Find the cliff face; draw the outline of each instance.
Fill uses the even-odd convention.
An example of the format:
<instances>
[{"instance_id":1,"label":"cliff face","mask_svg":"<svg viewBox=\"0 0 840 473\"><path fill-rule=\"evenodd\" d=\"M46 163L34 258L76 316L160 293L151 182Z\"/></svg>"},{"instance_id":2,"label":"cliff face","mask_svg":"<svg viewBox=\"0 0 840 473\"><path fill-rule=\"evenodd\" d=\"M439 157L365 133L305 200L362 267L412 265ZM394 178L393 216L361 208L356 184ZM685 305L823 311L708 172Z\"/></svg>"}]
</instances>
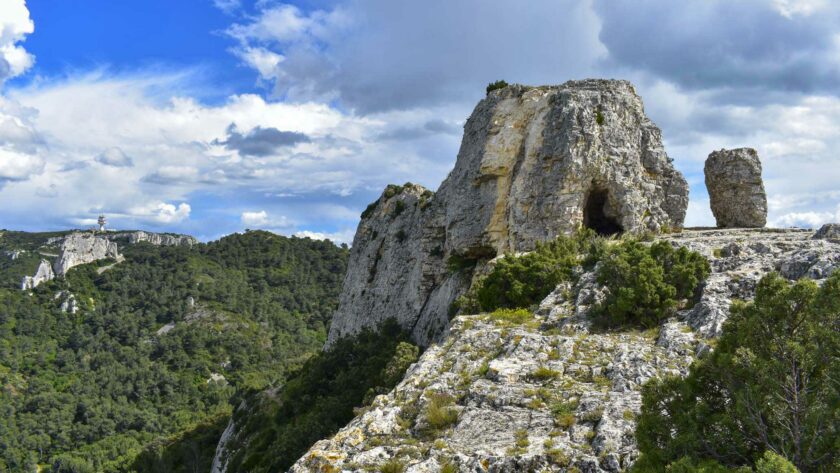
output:
<instances>
[{"instance_id":1,"label":"cliff face","mask_svg":"<svg viewBox=\"0 0 840 473\"><path fill-rule=\"evenodd\" d=\"M54 279L55 275L49 261L44 259L42 259L38 267L34 276L24 276L21 285L21 289L24 290L33 289L42 283Z\"/></svg>"},{"instance_id":2,"label":"cliff face","mask_svg":"<svg viewBox=\"0 0 840 473\"><path fill-rule=\"evenodd\" d=\"M674 245L698 251L710 260L712 272L703 287L700 302L652 330L591 331L590 308L602 294L593 272L583 273L576 284L563 283L541 303L533 319L521 324L504 323L485 314L456 316L445 340L430 347L391 393L377 397L371 407L330 438L318 442L289 470L294 473L337 471L355 472L374 471L391 460L403 464L407 473L436 473L448 462L462 471L520 472L531 471L607 473L625 471L639 455L634 434L641 403L641 387L649 378L685 374L692 360L709 352L734 299L752 300L758 280L772 270L793 281L805 276L820 282L840 267L840 242L824 239L824 233L798 230L726 230L684 231L660 237ZM445 408L457 414L447 424L431 430L426 415L435 402L440 409L441 399L447 400Z\"/></svg>"},{"instance_id":3,"label":"cliff face","mask_svg":"<svg viewBox=\"0 0 840 473\"><path fill-rule=\"evenodd\" d=\"M56 276L63 276L72 268L76 266L89 263L106 258L119 259L123 258L119 253L117 244L103 237L90 233L75 232L65 237L61 242L60 252L54 266Z\"/></svg>"},{"instance_id":4,"label":"cliff face","mask_svg":"<svg viewBox=\"0 0 840 473\"><path fill-rule=\"evenodd\" d=\"M106 234L109 240L118 240L123 239L127 240L129 244L134 244L142 242L146 242L156 246L190 246L199 243L194 237L187 235L148 232L140 230L131 232L118 232Z\"/></svg>"},{"instance_id":5,"label":"cliff face","mask_svg":"<svg viewBox=\"0 0 840 473\"><path fill-rule=\"evenodd\" d=\"M627 81L587 80L542 87L510 86L490 93L476 108L467 122L456 165L436 194L416 185L390 186L364 214L355 237L340 304L331 327L328 343L394 316L419 344L428 345L447 326L453 301L469 287L472 267L480 267L488 260L503 253L532 250L537 242L545 241L584 225L603 233L682 227L688 200L688 184L665 153L658 128L646 117L641 100Z\"/></svg>"}]
</instances>

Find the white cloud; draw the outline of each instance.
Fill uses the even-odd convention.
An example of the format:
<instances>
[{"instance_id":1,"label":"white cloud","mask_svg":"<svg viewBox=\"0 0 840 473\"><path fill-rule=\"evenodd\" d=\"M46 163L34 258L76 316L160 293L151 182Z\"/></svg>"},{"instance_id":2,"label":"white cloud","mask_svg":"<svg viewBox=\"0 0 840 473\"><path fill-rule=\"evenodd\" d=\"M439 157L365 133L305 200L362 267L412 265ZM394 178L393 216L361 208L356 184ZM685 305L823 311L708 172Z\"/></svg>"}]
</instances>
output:
<instances>
[{"instance_id":1,"label":"white cloud","mask_svg":"<svg viewBox=\"0 0 840 473\"><path fill-rule=\"evenodd\" d=\"M342 243L351 244L356 230L347 229L337 232L318 232L306 230L297 231L293 235L302 238L308 238L316 240L329 240L340 245Z\"/></svg>"},{"instance_id":2,"label":"white cloud","mask_svg":"<svg viewBox=\"0 0 840 473\"><path fill-rule=\"evenodd\" d=\"M242 213L240 219L243 225L248 226L260 227L265 225L269 222L267 212L263 210L259 211L247 211Z\"/></svg>"},{"instance_id":3,"label":"white cloud","mask_svg":"<svg viewBox=\"0 0 840 473\"><path fill-rule=\"evenodd\" d=\"M145 204L129 208L126 214L112 213L108 214L119 217L131 217L150 224L170 224L182 222L188 219L192 210L190 205L186 202L182 202L177 205L160 201L156 202L152 201ZM82 217L77 220L84 220Z\"/></svg>"},{"instance_id":4,"label":"white cloud","mask_svg":"<svg viewBox=\"0 0 840 473\"><path fill-rule=\"evenodd\" d=\"M241 0L213 0L214 6L219 9L226 13L230 14L241 8Z\"/></svg>"},{"instance_id":5,"label":"white cloud","mask_svg":"<svg viewBox=\"0 0 840 473\"><path fill-rule=\"evenodd\" d=\"M0 185L4 181L17 181L24 180L35 174L42 172L45 163L41 157L22 154L0 148Z\"/></svg>"},{"instance_id":6,"label":"white cloud","mask_svg":"<svg viewBox=\"0 0 840 473\"><path fill-rule=\"evenodd\" d=\"M271 215L265 210L257 211L245 211L241 213L240 218L242 225L248 228L269 230L278 233L287 233L293 227L293 223L285 216L275 216Z\"/></svg>"},{"instance_id":7,"label":"white cloud","mask_svg":"<svg viewBox=\"0 0 840 473\"><path fill-rule=\"evenodd\" d=\"M0 4L0 85L7 79L21 74L30 68L34 63L34 57L26 52L24 48L16 43L23 41L26 36L34 32L34 24L30 18L24 0L3 0Z\"/></svg>"},{"instance_id":8,"label":"white cloud","mask_svg":"<svg viewBox=\"0 0 840 473\"><path fill-rule=\"evenodd\" d=\"M262 79L266 80L277 79L277 69L279 65L285 58L281 55L273 52L265 48L259 47L245 47L234 49L233 52L249 66L255 69L259 74Z\"/></svg>"},{"instance_id":9,"label":"white cloud","mask_svg":"<svg viewBox=\"0 0 840 473\"><path fill-rule=\"evenodd\" d=\"M781 14L789 18L799 15L806 16L812 15L824 9L828 6L828 0L773 0L773 4Z\"/></svg>"},{"instance_id":10,"label":"white cloud","mask_svg":"<svg viewBox=\"0 0 840 473\"><path fill-rule=\"evenodd\" d=\"M820 212L811 211L803 212L791 212L780 215L771 222L771 226L778 227L796 227L815 228L827 223L840 223L840 204L837 204L835 212L828 211Z\"/></svg>"},{"instance_id":11,"label":"white cloud","mask_svg":"<svg viewBox=\"0 0 840 473\"><path fill-rule=\"evenodd\" d=\"M118 147L111 147L101 153L95 157L95 161L96 161L102 164L117 167L129 167L133 165L132 159L128 156Z\"/></svg>"}]
</instances>

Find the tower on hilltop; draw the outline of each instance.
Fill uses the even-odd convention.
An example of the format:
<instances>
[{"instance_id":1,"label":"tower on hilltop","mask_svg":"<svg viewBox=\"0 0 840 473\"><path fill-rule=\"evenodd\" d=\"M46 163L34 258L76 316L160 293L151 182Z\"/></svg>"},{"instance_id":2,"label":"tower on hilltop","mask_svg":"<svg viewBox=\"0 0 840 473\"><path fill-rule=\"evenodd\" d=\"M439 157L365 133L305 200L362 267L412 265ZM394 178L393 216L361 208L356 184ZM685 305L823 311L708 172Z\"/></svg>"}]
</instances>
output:
<instances>
[{"instance_id":1,"label":"tower on hilltop","mask_svg":"<svg viewBox=\"0 0 840 473\"><path fill-rule=\"evenodd\" d=\"M98 219L99 231L101 232L105 232L106 230L105 228L107 223L106 218L104 215L99 215Z\"/></svg>"}]
</instances>

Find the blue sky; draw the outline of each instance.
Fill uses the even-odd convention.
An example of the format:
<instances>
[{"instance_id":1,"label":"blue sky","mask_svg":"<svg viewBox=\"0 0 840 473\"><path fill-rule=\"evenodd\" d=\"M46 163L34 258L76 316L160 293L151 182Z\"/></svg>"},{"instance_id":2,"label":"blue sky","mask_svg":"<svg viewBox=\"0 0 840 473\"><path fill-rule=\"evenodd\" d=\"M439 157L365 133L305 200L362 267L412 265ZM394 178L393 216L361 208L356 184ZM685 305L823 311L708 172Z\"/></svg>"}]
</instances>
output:
<instances>
[{"instance_id":1,"label":"blue sky","mask_svg":"<svg viewBox=\"0 0 840 473\"><path fill-rule=\"evenodd\" d=\"M186 232L205 240L250 227L350 242L362 209L389 183L418 182L434 190L452 167L460 141L461 127L488 83L497 79L532 84L558 83L584 77L624 78L634 82L652 119L662 128L667 151L692 184L687 225L711 225L701 166L711 150L749 145L760 150L770 205L771 226L809 226L840 219L840 8L830 0L711 0L679 2L668 0L530 0L526 6L510 0L395 2L390 0L282 1L193 0L132 2L96 0L0 0L0 202L0 228L43 230L90 225L99 213L107 214L114 227Z\"/></svg>"}]
</instances>

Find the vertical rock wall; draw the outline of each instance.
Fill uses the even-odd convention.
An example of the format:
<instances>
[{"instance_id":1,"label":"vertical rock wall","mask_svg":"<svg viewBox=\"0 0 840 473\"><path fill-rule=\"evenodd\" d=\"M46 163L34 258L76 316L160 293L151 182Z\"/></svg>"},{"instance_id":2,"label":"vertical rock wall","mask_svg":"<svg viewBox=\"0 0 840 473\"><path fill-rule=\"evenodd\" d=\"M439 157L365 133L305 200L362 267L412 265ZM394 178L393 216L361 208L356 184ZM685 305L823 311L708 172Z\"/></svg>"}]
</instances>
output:
<instances>
[{"instance_id":1,"label":"vertical rock wall","mask_svg":"<svg viewBox=\"0 0 840 473\"><path fill-rule=\"evenodd\" d=\"M492 92L478 104L467 122L456 165L436 194L416 185L390 186L363 216L355 237L340 303L330 331L328 345L339 338L379 324L384 319L395 317L419 344L427 345L447 326L453 301L468 288L472 273L467 269L506 252L532 250L537 242L553 239L586 223L601 232L656 230L682 226L688 201L688 187L684 177L673 166L662 145L660 131L645 115L642 103L630 82L606 80L571 81L559 86L531 87L516 85Z\"/></svg>"}]
</instances>

